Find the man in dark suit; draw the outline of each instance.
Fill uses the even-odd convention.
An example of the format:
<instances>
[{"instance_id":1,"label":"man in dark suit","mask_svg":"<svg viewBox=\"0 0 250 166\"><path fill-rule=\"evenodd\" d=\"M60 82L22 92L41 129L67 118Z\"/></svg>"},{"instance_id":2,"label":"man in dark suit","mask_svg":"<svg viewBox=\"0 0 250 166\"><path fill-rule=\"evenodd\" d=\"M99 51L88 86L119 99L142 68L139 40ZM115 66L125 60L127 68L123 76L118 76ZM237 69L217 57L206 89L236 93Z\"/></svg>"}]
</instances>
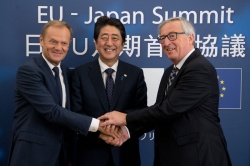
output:
<instances>
[{"instance_id":1,"label":"man in dark suit","mask_svg":"<svg viewBox=\"0 0 250 166\"><path fill-rule=\"evenodd\" d=\"M108 113L100 118L106 120L103 125L111 124L120 125L127 125L131 133L131 138L135 134L148 131L155 128L155 155L154 166L161 166L231 166L231 161L227 149L226 141L220 124L220 120L218 116L219 90L216 70L212 64L205 58L201 54L199 50L194 48L195 36L195 32L191 23L183 18L176 17L165 21L159 25L159 36L158 38L164 52L174 64L166 69L163 76L159 87L156 104L152 106L132 113L124 114L117 112Z\"/></svg>"},{"instance_id":2,"label":"man in dark suit","mask_svg":"<svg viewBox=\"0 0 250 166\"><path fill-rule=\"evenodd\" d=\"M94 31L94 40L95 46L99 54L99 58L90 63L79 66L74 71L72 78L72 106L73 110L79 113L97 118L102 115L113 110L122 111L126 113L132 112L139 109L147 106L147 90L142 69L119 60L119 55L123 49L125 43L126 33L125 28L122 23L118 19L101 16L95 24ZM132 138L120 147L115 147L107 144L99 139L99 133L90 133L86 136L78 136L75 165L80 166L114 166L140 166L139 142L138 137ZM111 93L112 97L107 94L110 85L107 79L111 79L113 87ZM110 76L106 73L106 69L114 71Z\"/></svg>"},{"instance_id":3,"label":"man in dark suit","mask_svg":"<svg viewBox=\"0 0 250 166\"><path fill-rule=\"evenodd\" d=\"M69 86L69 69L62 65L61 62L66 56L72 36L72 30L67 23L61 21L53 20L44 25L40 38L40 44L42 48L42 54L38 57L33 59L18 68L16 79L15 100L16 107L14 115L13 135L9 161L9 166L62 166L67 165L68 160L69 145L71 133L67 130L71 129L83 135L87 135L88 131L94 132L98 130L99 120L97 119L82 115L70 111ZM58 67L59 74L54 67Z\"/></svg>"}]
</instances>

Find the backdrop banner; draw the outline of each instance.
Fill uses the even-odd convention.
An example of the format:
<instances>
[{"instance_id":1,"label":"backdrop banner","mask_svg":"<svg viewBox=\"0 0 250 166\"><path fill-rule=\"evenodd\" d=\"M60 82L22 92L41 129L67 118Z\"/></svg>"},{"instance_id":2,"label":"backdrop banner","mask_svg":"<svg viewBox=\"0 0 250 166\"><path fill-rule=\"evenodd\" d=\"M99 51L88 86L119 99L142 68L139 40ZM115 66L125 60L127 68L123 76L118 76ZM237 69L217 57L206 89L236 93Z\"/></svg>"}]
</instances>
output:
<instances>
[{"instance_id":1,"label":"backdrop banner","mask_svg":"<svg viewBox=\"0 0 250 166\"><path fill-rule=\"evenodd\" d=\"M214 65L217 70L220 89L220 98L219 111L221 122L228 145L228 149L232 160L233 165L245 166L250 164L250 103L248 97L250 90L250 58L249 60L250 52L249 46L250 42L250 0L188 0L159 0L155 1L135 0L120 0L112 1L90 0L41 0L37 1L25 0L1 0L0 5L1 6L0 17L2 22L0 26L1 37L0 44L0 107L0 165L7 165L12 129L14 107L14 99L15 77L17 68L23 63L30 59L38 56L41 51L39 43L39 36L43 25L50 20L63 20L70 24L73 30L73 39L68 54L63 62L66 65L72 68L96 59L98 55L93 42L94 24L99 16L105 15L113 17L119 18L125 26L127 33L127 41L123 51L120 56L122 60L135 65L143 69L148 89L148 104L149 106L155 103L157 93L160 80L164 71L172 63L163 53L160 45L157 41L157 30L159 23L166 19L176 16L184 17L192 22L196 30L196 47L200 49L203 55ZM140 139L140 143L142 166L152 166L154 155L154 130L143 135Z\"/></svg>"}]
</instances>

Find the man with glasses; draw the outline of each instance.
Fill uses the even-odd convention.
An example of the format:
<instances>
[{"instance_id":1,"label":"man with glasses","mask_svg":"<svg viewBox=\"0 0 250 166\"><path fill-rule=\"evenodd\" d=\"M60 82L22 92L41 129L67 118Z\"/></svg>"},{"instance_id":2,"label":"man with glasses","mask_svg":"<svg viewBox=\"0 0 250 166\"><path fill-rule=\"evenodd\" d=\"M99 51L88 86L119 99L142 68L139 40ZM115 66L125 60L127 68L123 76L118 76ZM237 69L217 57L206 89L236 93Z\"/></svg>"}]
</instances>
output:
<instances>
[{"instance_id":1,"label":"man with glasses","mask_svg":"<svg viewBox=\"0 0 250 166\"><path fill-rule=\"evenodd\" d=\"M98 119L106 120L103 125L113 124L118 125L127 125L130 131L131 137L139 133L146 132L155 129L155 155L154 166L184 166L188 165L193 166L231 166L231 161L227 149L226 141L220 123L220 119L218 115L219 95L219 89L216 70L212 64L207 59L203 57L198 49L194 48L195 38L195 31L191 23L185 19L177 17L178 18L172 18L161 23L158 30L159 35L158 39L166 56L174 63L165 70L159 87L156 104L150 107L131 113L125 114L116 112L112 112L102 116Z\"/></svg>"}]
</instances>

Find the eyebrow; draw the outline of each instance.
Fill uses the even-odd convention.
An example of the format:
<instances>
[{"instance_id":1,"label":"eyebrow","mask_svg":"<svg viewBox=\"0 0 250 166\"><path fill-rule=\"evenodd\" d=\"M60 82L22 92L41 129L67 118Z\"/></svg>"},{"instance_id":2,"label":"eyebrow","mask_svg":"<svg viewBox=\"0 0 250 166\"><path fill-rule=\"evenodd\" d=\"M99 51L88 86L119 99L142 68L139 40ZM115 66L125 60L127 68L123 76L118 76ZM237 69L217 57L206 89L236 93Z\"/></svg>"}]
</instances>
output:
<instances>
[{"instance_id":1,"label":"eyebrow","mask_svg":"<svg viewBox=\"0 0 250 166\"><path fill-rule=\"evenodd\" d=\"M108 36L110 35L107 33L103 33L101 36L107 35ZM117 34L111 34L111 36L118 36L119 38L119 35Z\"/></svg>"},{"instance_id":2,"label":"eyebrow","mask_svg":"<svg viewBox=\"0 0 250 166\"><path fill-rule=\"evenodd\" d=\"M175 33L175 31L172 31L166 34L167 35L168 35L172 33ZM162 35L160 36L164 36L166 35Z\"/></svg>"}]
</instances>

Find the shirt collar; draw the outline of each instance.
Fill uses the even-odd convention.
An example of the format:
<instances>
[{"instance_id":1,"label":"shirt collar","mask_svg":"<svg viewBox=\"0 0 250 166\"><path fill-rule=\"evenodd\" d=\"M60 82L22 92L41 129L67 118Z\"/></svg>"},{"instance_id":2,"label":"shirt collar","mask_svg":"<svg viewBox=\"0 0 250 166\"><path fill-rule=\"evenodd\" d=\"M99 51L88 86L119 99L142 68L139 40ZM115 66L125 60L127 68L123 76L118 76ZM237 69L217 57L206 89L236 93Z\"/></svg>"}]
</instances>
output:
<instances>
[{"instance_id":1,"label":"shirt collar","mask_svg":"<svg viewBox=\"0 0 250 166\"><path fill-rule=\"evenodd\" d=\"M101 61L100 56L98 59L100 67L102 73L108 68L112 68L116 73L117 69L119 60L117 60L117 62L111 67L107 66L106 64Z\"/></svg>"},{"instance_id":2,"label":"shirt collar","mask_svg":"<svg viewBox=\"0 0 250 166\"><path fill-rule=\"evenodd\" d=\"M45 57L43 53L42 52L42 56L48 65L51 70L52 70L55 66L48 61ZM58 63L60 64L56 66L59 68L59 72L61 68L61 66L60 68L61 63Z\"/></svg>"},{"instance_id":3,"label":"shirt collar","mask_svg":"<svg viewBox=\"0 0 250 166\"><path fill-rule=\"evenodd\" d=\"M186 60L191 54L195 49L193 48L180 62L174 67L176 67L180 70Z\"/></svg>"}]
</instances>

